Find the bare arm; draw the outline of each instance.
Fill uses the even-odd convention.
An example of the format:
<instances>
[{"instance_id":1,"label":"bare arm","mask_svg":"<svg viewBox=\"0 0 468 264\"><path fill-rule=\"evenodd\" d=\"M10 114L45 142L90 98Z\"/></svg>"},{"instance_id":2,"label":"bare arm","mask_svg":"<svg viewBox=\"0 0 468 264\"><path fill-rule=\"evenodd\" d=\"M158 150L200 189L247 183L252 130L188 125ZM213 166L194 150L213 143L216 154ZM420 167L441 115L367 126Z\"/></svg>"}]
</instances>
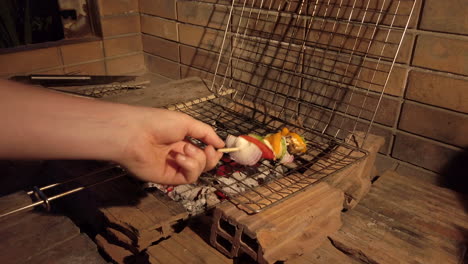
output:
<instances>
[{"instance_id":1,"label":"bare arm","mask_svg":"<svg viewBox=\"0 0 468 264\"><path fill-rule=\"evenodd\" d=\"M147 108L110 103L92 99L71 96L0 79L0 159L85 159L108 160L120 163L136 174L141 179L160 183L177 184L194 182L202 171L212 168L219 159L221 154L216 152L213 147L223 147L223 142L214 132L212 128L183 114L161 109ZM185 135L201 139L210 145L203 151L184 141Z\"/></svg>"}]
</instances>

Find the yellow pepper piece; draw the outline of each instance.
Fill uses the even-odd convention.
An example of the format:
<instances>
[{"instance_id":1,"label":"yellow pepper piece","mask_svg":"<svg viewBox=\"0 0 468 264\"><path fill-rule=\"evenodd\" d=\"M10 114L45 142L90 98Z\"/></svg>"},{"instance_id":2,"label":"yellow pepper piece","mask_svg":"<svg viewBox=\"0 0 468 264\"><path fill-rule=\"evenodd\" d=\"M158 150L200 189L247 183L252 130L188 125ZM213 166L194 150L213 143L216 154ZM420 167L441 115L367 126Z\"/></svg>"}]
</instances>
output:
<instances>
[{"instance_id":1,"label":"yellow pepper piece","mask_svg":"<svg viewBox=\"0 0 468 264\"><path fill-rule=\"evenodd\" d=\"M289 129L285 127L284 127L281 132L282 137L283 136L287 136L285 135L289 134Z\"/></svg>"},{"instance_id":2,"label":"yellow pepper piece","mask_svg":"<svg viewBox=\"0 0 468 264\"><path fill-rule=\"evenodd\" d=\"M281 142L282 136L281 132L270 135L270 136L265 138L271 145L275 154L276 158L281 152Z\"/></svg>"}]
</instances>

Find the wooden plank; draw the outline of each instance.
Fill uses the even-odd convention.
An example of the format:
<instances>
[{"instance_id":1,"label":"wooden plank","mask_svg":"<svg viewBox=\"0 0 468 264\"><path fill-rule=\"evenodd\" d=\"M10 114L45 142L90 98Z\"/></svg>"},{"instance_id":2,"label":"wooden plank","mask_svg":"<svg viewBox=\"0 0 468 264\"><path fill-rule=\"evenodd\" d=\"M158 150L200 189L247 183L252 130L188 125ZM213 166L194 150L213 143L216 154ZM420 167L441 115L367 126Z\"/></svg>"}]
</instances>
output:
<instances>
[{"instance_id":1,"label":"wooden plank","mask_svg":"<svg viewBox=\"0 0 468 264\"><path fill-rule=\"evenodd\" d=\"M382 192L377 190L373 193L369 194L362 206L368 208L370 207L372 210L389 218L397 219L402 222L414 223L415 228L424 232L438 233L438 236L445 237L456 240L462 240L465 235L459 231L463 229L468 230L466 221L467 217L460 214L461 210L453 210L453 206L446 209L438 209L437 206L432 205L423 201L398 199L399 200L382 200L379 196L390 194L387 192ZM399 196L399 198L405 198L404 194L394 194ZM375 208L375 203L379 204L380 208ZM401 206L404 210L399 209Z\"/></svg>"},{"instance_id":2,"label":"wooden plank","mask_svg":"<svg viewBox=\"0 0 468 264\"><path fill-rule=\"evenodd\" d=\"M186 229L177 235L173 236L172 238L185 248L191 252L201 261L204 263L232 263L232 261L220 253L205 241L201 238L190 228L186 228Z\"/></svg>"},{"instance_id":3,"label":"wooden plank","mask_svg":"<svg viewBox=\"0 0 468 264\"><path fill-rule=\"evenodd\" d=\"M30 211L26 211L28 212L24 212L16 214L11 215L4 218L0 219L0 234L4 231L5 231L16 225L23 225L28 223L32 221L36 218L37 213L32 212Z\"/></svg>"},{"instance_id":4,"label":"wooden plank","mask_svg":"<svg viewBox=\"0 0 468 264\"><path fill-rule=\"evenodd\" d=\"M160 245L161 247L169 252L183 263L187 263L200 264L204 263L203 259L202 258L198 258L191 252L185 247L177 242L176 240L171 237L172 238L161 242Z\"/></svg>"},{"instance_id":5,"label":"wooden plank","mask_svg":"<svg viewBox=\"0 0 468 264\"><path fill-rule=\"evenodd\" d=\"M215 263L224 264L233 263L232 261L224 256L204 241L199 235L189 228L185 228L182 232L175 234L169 239L161 242L148 248L147 252L150 256L150 260L153 259L152 263Z\"/></svg>"},{"instance_id":6,"label":"wooden plank","mask_svg":"<svg viewBox=\"0 0 468 264\"><path fill-rule=\"evenodd\" d=\"M436 263L459 264L462 243L466 238L466 230L468 230L468 214L465 210L463 204L455 202L443 203L437 198L442 197L454 197L465 201L466 197L449 190L415 180L411 180L392 171L386 171L378 180L366 198L351 211L345 214L343 228L338 232L329 236L334 245L348 254L367 262L380 264L391 263Z\"/></svg>"},{"instance_id":7,"label":"wooden plank","mask_svg":"<svg viewBox=\"0 0 468 264\"><path fill-rule=\"evenodd\" d=\"M321 215L315 221L308 225L304 225L303 227L296 227L302 229L301 232L295 232L295 236L286 237L284 240L277 240L274 246L269 251L263 253L263 258L270 263L277 259L286 260L291 259L303 254L304 252L314 250L327 240L327 236L326 235L334 232L340 228L342 224L341 222L340 211L330 210L329 213L325 213ZM260 232L259 236L259 240L262 234Z\"/></svg>"},{"instance_id":8,"label":"wooden plank","mask_svg":"<svg viewBox=\"0 0 468 264\"><path fill-rule=\"evenodd\" d=\"M240 221L245 225L247 230L254 233L259 227L267 228L270 226L268 225L277 226L285 224L289 226L296 222L296 219L291 223L291 212L286 209L291 208L295 208L298 210L314 210L320 209L320 207L326 206L328 202L333 203L334 201L327 198L337 198L329 195L330 187L326 184L321 183L301 193L286 203L281 203L276 206L271 208L271 210L265 210L261 215L261 217L248 217L244 216ZM298 224L302 224L302 219L297 219ZM265 218L269 221L264 221Z\"/></svg>"},{"instance_id":9,"label":"wooden plank","mask_svg":"<svg viewBox=\"0 0 468 264\"><path fill-rule=\"evenodd\" d=\"M148 257L148 262L152 264L163 264L162 262L156 259L150 255Z\"/></svg>"},{"instance_id":10,"label":"wooden plank","mask_svg":"<svg viewBox=\"0 0 468 264\"><path fill-rule=\"evenodd\" d=\"M130 251L118 245L113 244L109 242L101 235L97 235L95 239L97 244L105 254L107 254L109 258L110 258L117 263L121 264L125 264L132 256L133 258L133 252Z\"/></svg>"},{"instance_id":11,"label":"wooden plank","mask_svg":"<svg viewBox=\"0 0 468 264\"><path fill-rule=\"evenodd\" d=\"M7 219L10 222L15 222L14 225L5 224L0 226L0 235L3 243L0 249L0 263L20 263L33 258L35 256L41 254L58 245L79 235L79 229L67 218L63 216L49 215L44 215L28 211L27 216L21 215L17 215L16 217Z\"/></svg>"},{"instance_id":12,"label":"wooden plank","mask_svg":"<svg viewBox=\"0 0 468 264\"><path fill-rule=\"evenodd\" d=\"M19 191L11 194L0 197L0 214L6 213L11 211L22 207L28 205L32 203L32 201L30 197L27 193L23 191ZM29 211L31 210L26 210Z\"/></svg>"},{"instance_id":13,"label":"wooden plank","mask_svg":"<svg viewBox=\"0 0 468 264\"><path fill-rule=\"evenodd\" d=\"M463 235L460 230L468 230L468 213L464 209L468 201L466 196L447 189L415 180L410 180L394 172L387 172L383 178L375 183L375 189L369 197L369 199L363 202L363 206L369 207L377 212L393 218L398 217L403 222L414 225L414 228L425 232L434 233L439 232L439 236L457 240L463 240ZM379 207L372 206L372 201L375 201L382 194L391 194L391 199L387 199L383 201L379 201L380 205ZM389 210L392 208L401 208L400 210Z\"/></svg>"},{"instance_id":14,"label":"wooden plank","mask_svg":"<svg viewBox=\"0 0 468 264\"><path fill-rule=\"evenodd\" d=\"M159 244L149 247L146 252L149 254L150 258L152 264L157 263L163 263L161 264L168 263L180 264L184 264L187 262L184 262L175 256L167 250L159 242Z\"/></svg>"},{"instance_id":15,"label":"wooden plank","mask_svg":"<svg viewBox=\"0 0 468 264\"><path fill-rule=\"evenodd\" d=\"M318 248L314 250L305 251L303 255L291 260L286 261L286 264L302 264L306 263L315 264L363 264L364 262L359 261L345 254L333 246L330 241L327 241Z\"/></svg>"},{"instance_id":16,"label":"wooden plank","mask_svg":"<svg viewBox=\"0 0 468 264\"><path fill-rule=\"evenodd\" d=\"M59 264L80 264L84 263L91 264L101 264L108 263L98 254L96 246L90 238L83 234L81 234L54 247L43 253L38 256L36 256L25 263L36 263Z\"/></svg>"}]
</instances>

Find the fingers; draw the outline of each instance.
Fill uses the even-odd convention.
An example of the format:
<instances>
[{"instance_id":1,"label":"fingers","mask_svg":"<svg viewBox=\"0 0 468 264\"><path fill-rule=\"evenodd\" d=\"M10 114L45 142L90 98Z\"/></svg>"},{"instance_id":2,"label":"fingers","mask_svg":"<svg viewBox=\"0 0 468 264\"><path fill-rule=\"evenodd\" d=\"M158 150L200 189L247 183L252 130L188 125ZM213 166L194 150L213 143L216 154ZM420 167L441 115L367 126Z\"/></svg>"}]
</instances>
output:
<instances>
[{"instance_id":1,"label":"fingers","mask_svg":"<svg viewBox=\"0 0 468 264\"><path fill-rule=\"evenodd\" d=\"M195 182L201 173L202 173L206 166L206 156L204 152L200 149L189 143L186 143L183 149L183 153L178 154L176 157L176 161L180 168L179 172L183 174L188 183Z\"/></svg>"},{"instance_id":2,"label":"fingers","mask_svg":"<svg viewBox=\"0 0 468 264\"><path fill-rule=\"evenodd\" d=\"M184 151L185 155L197 161L198 167L200 173L203 171L206 166L206 156L201 149L189 143L187 143L184 147Z\"/></svg>"},{"instance_id":3,"label":"fingers","mask_svg":"<svg viewBox=\"0 0 468 264\"><path fill-rule=\"evenodd\" d=\"M218 153L211 145L207 147L204 151L196 147L189 143L187 143L183 149L183 153L179 153L176 157L176 161L180 168L179 172L183 175L188 184L196 181L199 176L203 171L207 171L213 169L216 165L219 160L222 156L222 153Z\"/></svg>"},{"instance_id":4,"label":"fingers","mask_svg":"<svg viewBox=\"0 0 468 264\"><path fill-rule=\"evenodd\" d=\"M188 127L187 135L197 139L199 139L209 145L213 145L216 148L220 148L224 147L224 142L215 132L212 127L206 124L201 122L194 119L190 119L189 121L190 123Z\"/></svg>"},{"instance_id":5,"label":"fingers","mask_svg":"<svg viewBox=\"0 0 468 264\"><path fill-rule=\"evenodd\" d=\"M198 162L194 159L187 156L183 154L178 154L176 157L176 161L178 165L180 168L179 172L183 177L185 182L181 181L182 182L176 182L174 181L175 184L179 184L192 183L196 181L199 176L201 172ZM178 174L174 179L174 180L177 179Z\"/></svg>"},{"instance_id":6,"label":"fingers","mask_svg":"<svg viewBox=\"0 0 468 264\"><path fill-rule=\"evenodd\" d=\"M224 153L218 152L216 151L213 146L210 145L205 148L206 162L205 168L204 171L208 171L214 168L219 160L220 160L223 154Z\"/></svg>"}]
</instances>

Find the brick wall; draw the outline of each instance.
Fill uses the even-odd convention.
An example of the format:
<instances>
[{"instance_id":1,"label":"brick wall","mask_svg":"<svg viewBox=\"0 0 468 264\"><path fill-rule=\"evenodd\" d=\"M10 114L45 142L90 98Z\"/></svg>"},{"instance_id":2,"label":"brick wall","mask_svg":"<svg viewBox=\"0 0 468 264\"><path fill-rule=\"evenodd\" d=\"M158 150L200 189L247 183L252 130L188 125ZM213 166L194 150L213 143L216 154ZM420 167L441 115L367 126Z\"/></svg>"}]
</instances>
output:
<instances>
[{"instance_id":1,"label":"brick wall","mask_svg":"<svg viewBox=\"0 0 468 264\"><path fill-rule=\"evenodd\" d=\"M443 173L447 165L458 156L464 150L468 151L468 21L466 17L468 6L464 0L449 0L445 1L431 0L424 0L416 11L416 22L408 32L414 37L414 42L406 48L411 56L409 61L400 65L409 71L405 79L402 95L397 97L401 101L401 106L397 114L397 120L389 129L392 133L388 139L391 143L388 149L384 154L398 162L398 170L434 181L436 180L436 173ZM449 178L453 175L442 175Z\"/></svg>"},{"instance_id":2,"label":"brick wall","mask_svg":"<svg viewBox=\"0 0 468 264\"><path fill-rule=\"evenodd\" d=\"M379 166L383 168L392 168L412 176L435 182L437 174L441 172L446 164L468 146L468 21L466 17L468 7L463 0L424 0L417 3L407 34L400 51L394 71L390 79L372 132L384 136L387 142L380 152ZM216 62L226 20L226 4L230 1L220 0L189 1L185 0L140 0L141 21L145 59L148 70L175 79L195 75L207 78L211 78Z\"/></svg>"},{"instance_id":3,"label":"brick wall","mask_svg":"<svg viewBox=\"0 0 468 264\"><path fill-rule=\"evenodd\" d=\"M5 78L17 74L43 73L44 74L65 74L69 73L86 74L94 74L98 75L105 74L125 74L140 73L145 70L144 61L142 50L142 45L140 25L139 6L138 0L98 0L99 14L102 30L102 39L52 47L11 53L0 54L0 77Z\"/></svg>"},{"instance_id":4,"label":"brick wall","mask_svg":"<svg viewBox=\"0 0 468 264\"><path fill-rule=\"evenodd\" d=\"M149 71L175 79L191 76L200 76L206 78L211 78L217 59L217 52L220 48L226 20L226 6L214 4L209 1L204 2L198 1L152 0L140 0L141 23L145 61Z\"/></svg>"}]
</instances>

